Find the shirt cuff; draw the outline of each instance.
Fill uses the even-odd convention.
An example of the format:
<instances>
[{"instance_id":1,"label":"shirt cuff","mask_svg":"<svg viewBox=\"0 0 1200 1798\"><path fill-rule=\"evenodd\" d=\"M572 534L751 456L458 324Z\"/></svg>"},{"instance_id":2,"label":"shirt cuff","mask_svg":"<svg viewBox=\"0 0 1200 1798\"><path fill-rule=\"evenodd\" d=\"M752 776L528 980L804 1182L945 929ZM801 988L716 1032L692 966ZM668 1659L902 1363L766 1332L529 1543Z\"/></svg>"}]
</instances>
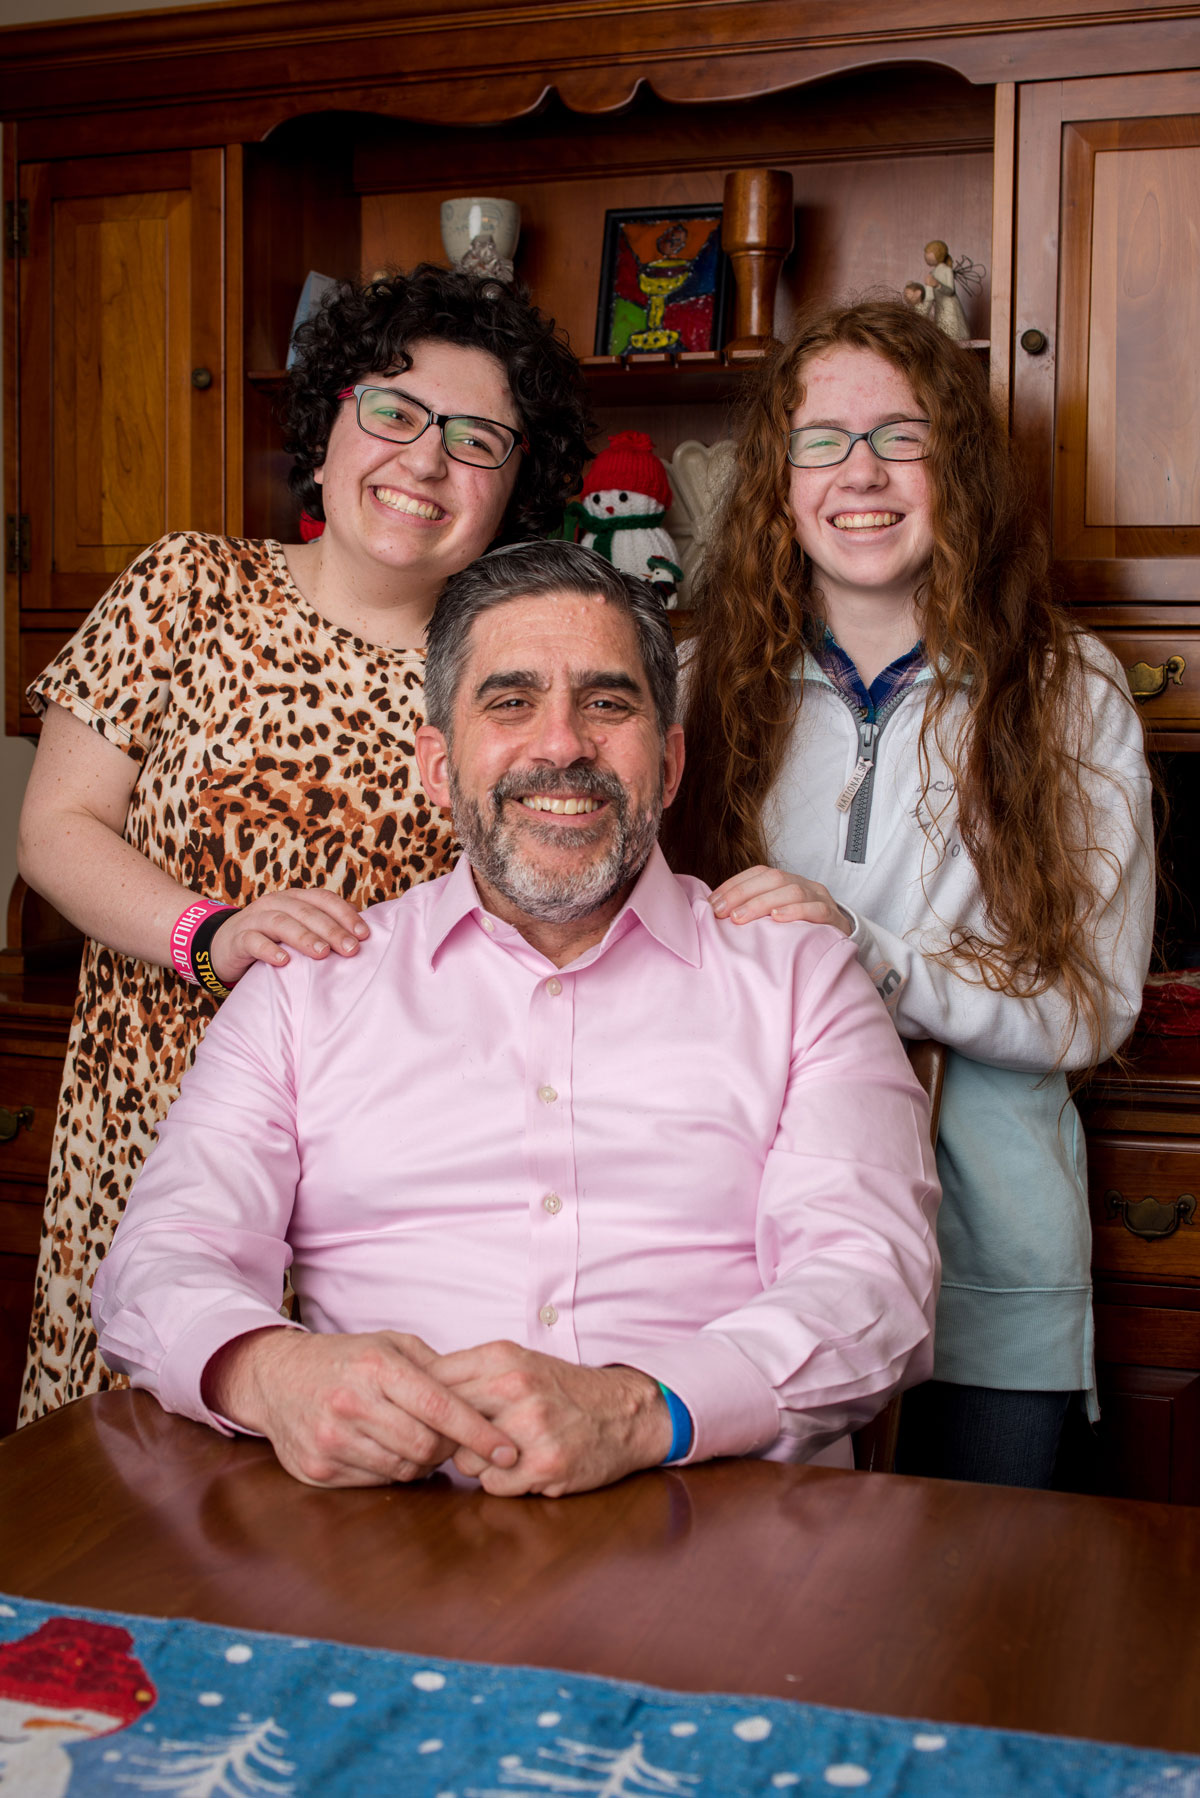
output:
<instances>
[{"instance_id":1,"label":"shirt cuff","mask_svg":"<svg viewBox=\"0 0 1200 1798\"><path fill-rule=\"evenodd\" d=\"M858 962L870 978L885 1006L895 1019L897 1003L907 983L907 977L894 962L886 946L880 942L873 926L853 911L854 927L850 939L856 950Z\"/></svg>"},{"instance_id":2,"label":"shirt cuff","mask_svg":"<svg viewBox=\"0 0 1200 1798\"><path fill-rule=\"evenodd\" d=\"M695 1424L690 1452L676 1466L718 1457L760 1454L780 1435L779 1407L773 1387L737 1347L715 1333L704 1332L687 1340L636 1347L622 1353L620 1360L668 1386L686 1406Z\"/></svg>"},{"instance_id":3,"label":"shirt cuff","mask_svg":"<svg viewBox=\"0 0 1200 1798\"><path fill-rule=\"evenodd\" d=\"M302 1330L303 1326L289 1320L268 1306L246 1304L240 1307L223 1306L200 1317L175 1341L160 1368L156 1385L158 1398L164 1409L208 1425L228 1436L241 1429L208 1408L200 1395L203 1376L209 1362L217 1352L238 1337L267 1328Z\"/></svg>"}]
</instances>

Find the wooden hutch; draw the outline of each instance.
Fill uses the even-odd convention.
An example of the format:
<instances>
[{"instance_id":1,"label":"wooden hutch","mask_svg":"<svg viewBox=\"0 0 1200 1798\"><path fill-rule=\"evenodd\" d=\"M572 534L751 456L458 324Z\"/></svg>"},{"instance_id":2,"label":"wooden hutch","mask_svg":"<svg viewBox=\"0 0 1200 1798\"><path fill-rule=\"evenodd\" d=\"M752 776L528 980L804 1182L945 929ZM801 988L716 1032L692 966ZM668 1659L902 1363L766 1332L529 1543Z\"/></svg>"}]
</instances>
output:
<instances>
[{"instance_id":1,"label":"wooden hutch","mask_svg":"<svg viewBox=\"0 0 1200 1798\"><path fill-rule=\"evenodd\" d=\"M756 166L790 169L796 200L796 250L783 269L775 326L784 332L798 297L896 289L922 270L922 245L936 235L989 271L967 314L1038 484L1065 592L1133 671L1172 807L1166 854L1178 896L1165 925L1166 961L1195 949L1200 748L1200 361L1200 2L1032 0L1018 12L990 0L503 0L294 0L0 30L0 118L4 123L7 730L35 731L22 691L124 564L166 528L295 536L273 406L298 293L310 268L333 276L441 256L439 201L456 193L503 193L522 205L518 271L583 352L592 345L606 207L720 201L726 170ZM1200 1228L1175 1201L1200 1191L1200 1043L1147 1041L1121 1076L1097 1080L1088 1099L1104 1426L1084 1477L1132 1494L1200 1502ZM0 1428L12 1419L73 978L38 903L17 889L0 966ZM649 428L664 455L684 439L724 436L739 374L717 355L694 362L590 365L593 405L604 428Z\"/></svg>"}]
</instances>

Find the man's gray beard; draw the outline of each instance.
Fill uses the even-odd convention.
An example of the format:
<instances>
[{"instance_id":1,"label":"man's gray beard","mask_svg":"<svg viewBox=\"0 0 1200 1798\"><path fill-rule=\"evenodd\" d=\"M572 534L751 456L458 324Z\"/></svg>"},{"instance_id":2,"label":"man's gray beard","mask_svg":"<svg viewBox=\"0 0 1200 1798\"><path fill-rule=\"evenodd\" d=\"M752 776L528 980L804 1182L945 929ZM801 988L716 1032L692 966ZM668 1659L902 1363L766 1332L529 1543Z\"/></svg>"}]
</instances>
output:
<instances>
[{"instance_id":1,"label":"man's gray beard","mask_svg":"<svg viewBox=\"0 0 1200 1798\"><path fill-rule=\"evenodd\" d=\"M486 822L478 805L463 794L453 770L449 782L454 831L473 869L516 908L539 921L559 923L578 922L602 907L640 874L657 840L662 812L662 781L646 810L631 814L628 793L615 775L585 768L539 769L503 774L489 794L493 816ZM557 874L522 860L513 825L504 824L503 802L531 794L606 799L617 822L606 851L599 860ZM521 827L548 844L562 844L562 826L537 825L538 813L530 813Z\"/></svg>"}]
</instances>

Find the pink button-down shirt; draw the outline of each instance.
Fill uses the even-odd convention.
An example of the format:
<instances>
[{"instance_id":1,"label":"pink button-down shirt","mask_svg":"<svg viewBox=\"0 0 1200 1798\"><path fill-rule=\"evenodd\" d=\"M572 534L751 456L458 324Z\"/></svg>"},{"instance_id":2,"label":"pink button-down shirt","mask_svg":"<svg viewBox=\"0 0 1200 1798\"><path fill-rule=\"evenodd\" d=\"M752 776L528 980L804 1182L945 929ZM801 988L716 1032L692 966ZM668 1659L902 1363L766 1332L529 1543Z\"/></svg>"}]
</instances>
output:
<instances>
[{"instance_id":1,"label":"pink button-down shirt","mask_svg":"<svg viewBox=\"0 0 1200 1798\"><path fill-rule=\"evenodd\" d=\"M760 1452L803 1460L873 1414L894 1386L928 1377L938 1266L933 1224L939 1192L929 1144L927 1103L853 945L829 927L718 923L698 882L673 878L657 850L604 940L561 971L480 904L468 865L369 912L370 936L355 958L251 970L211 1025L95 1283L94 1311L104 1358L175 1411L214 1423L199 1394L204 1364L227 1340L278 1319L281 1282L288 1264L306 1327L321 1331L410 1330L441 1352L503 1337L581 1364L632 1364L676 1390L694 1417L693 1457Z\"/></svg>"}]
</instances>

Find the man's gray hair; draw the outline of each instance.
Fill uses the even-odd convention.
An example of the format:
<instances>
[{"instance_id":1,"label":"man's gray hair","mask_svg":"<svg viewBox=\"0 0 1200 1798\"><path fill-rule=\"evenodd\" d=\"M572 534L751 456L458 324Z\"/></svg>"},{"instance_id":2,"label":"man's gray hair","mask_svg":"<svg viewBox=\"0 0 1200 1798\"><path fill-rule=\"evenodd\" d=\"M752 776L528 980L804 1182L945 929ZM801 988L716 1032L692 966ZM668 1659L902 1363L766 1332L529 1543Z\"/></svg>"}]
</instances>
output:
<instances>
[{"instance_id":1,"label":"man's gray hair","mask_svg":"<svg viewBox=\"0 0 1200 1798\"><path fill-rule=\"evenodd\" d=\"M579 545L538 540L521 543L487 553L450 579L437 601L427 632L425 699L427 721L450 739L457 692L469 654L474 619L489 608L516 600L567 592L612 603L631 617L661 736L676 719L678 664L669 616L661 598L648 582L622 573L600 555Z\"/></svg>"}]
</instances>

